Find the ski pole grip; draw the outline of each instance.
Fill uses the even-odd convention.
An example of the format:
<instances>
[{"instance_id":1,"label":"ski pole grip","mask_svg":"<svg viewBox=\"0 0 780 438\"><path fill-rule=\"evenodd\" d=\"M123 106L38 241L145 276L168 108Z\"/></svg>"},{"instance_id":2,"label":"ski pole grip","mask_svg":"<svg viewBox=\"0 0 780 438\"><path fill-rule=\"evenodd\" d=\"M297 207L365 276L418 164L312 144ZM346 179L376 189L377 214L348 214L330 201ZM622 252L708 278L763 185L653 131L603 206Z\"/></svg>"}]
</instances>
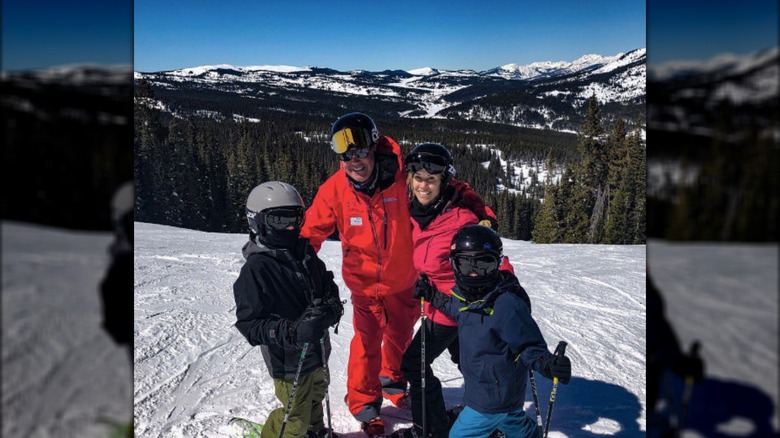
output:
<instances>
[{"instance_id":1,"label":"ski pole grip","mask_svg":"<svg viewBox=\"0 0 780 438\"><path fill-rule=\"evenodd\" d=\"M562 358L564 356L566 347L568 344L564 341L560 341L557 346L554 353L558 358Z\"/></svg>"}]
</instances>

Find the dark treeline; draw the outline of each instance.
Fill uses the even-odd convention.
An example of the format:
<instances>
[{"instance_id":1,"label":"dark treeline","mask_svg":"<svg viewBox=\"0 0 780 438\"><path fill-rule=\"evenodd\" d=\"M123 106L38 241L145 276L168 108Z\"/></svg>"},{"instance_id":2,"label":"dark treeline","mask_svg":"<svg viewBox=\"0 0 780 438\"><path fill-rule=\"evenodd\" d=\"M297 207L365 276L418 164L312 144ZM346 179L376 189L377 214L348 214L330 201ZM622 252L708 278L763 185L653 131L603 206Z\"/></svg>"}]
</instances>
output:
<instances>
[{"instance_id":1,"label":"dark treeline","mask_svg":"<svg viewBox=\"0 0 780 438\"><path fill-rule=\"evenodd\" d=\"M296 186L308 205L323 181L338 169L339 164L329 145L329 131L333 117L300 116L278 111L257 112L252 121L236 121L226 117L174 117L154 109L155 91L143 80L136 83L135 116L135 168L137 220L208 231L229 232L246 232L244 209L246 196L255 185L267 180L283 180ZM501 236L514 239L531 239L545 193L544 182L536 175L545 166L566 167L582 160L578 136L547 130L536 130L489 123L432 119L399 119L381 114L375 118L381 132L397 140L406 154L417 143L436 142L446 145L453 153L458 178L470 184L498 214ZM531 164L530 186L520 187L514 181L514 169L501 163L495 150L500 151L501 159ZM514 190L498 190L497 185Z\"/></svg>"},{"instance_id":2,"label":"dark treeline","mask_svg":"<svg viewBox=\"0 0 780 438\"><path fill-rule=\"evenodd\" d=\"M110 200L115 190L124 182L132 179L131 165L133 158L130 142L132 126L130 122L132 89L129 76L123 84L97 84L77 85L54 83L41 83L26 77L2 80L2 123L4 136L2 218L81 230L109 230L112 226L110 218Z\"/></svg>"},{"instance_id":3,"label":"dark treeline","mask_svg":"<svg viewBox=\"0 0 780 438\"><path fill-rule=\"evenodd\" d=\"M649 131L655 145L677 146L673 151L653 150L653 157L657 160L671 156L677 160L683 174L689 173L694 175L689 182L666 183L664 191L648 197L649 210L652 214L648 221L648 233L652 236L676 240L735 241L777 241L780 204L778 196L779 179L778 172L778 149L771 135L758 135L762 131L753 123L743 129L727 126L720 130L720 135L710 136L687 135L679 132Z\"/></svg>"}]
</instances>

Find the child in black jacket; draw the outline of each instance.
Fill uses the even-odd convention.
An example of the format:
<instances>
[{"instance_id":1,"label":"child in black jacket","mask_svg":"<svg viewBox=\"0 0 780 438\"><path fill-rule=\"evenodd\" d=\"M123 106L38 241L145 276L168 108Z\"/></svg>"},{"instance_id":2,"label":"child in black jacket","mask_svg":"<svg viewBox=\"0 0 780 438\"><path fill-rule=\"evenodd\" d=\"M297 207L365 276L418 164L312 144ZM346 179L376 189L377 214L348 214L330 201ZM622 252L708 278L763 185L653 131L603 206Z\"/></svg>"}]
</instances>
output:
<instances>
[{"instance_id":1,"label":"child in black jacket","mask_svg":"<svg viewBox=\"0 0 780 438\"><path fill-rule=\"evenodd\" d=\"M329 327L337 324L344 311L333 276L305 239L298 237L304 218L304 204L296 189L288 184L276 181L264 183L254 188L248 198L246 212L250 228L250 241L245 244L242 251L246 261L233 287L236 304L237 328L253 346L260 345L266 365L274 381L276 396L284 405L269 414L261 433L262 438L278 437L283 428L285 437L326 437L329 431L324 427L322 403L325 393L323 361L330 355ZM294 387L296 391L289 405L290 393Z\"/></svg>"}]
</instances>

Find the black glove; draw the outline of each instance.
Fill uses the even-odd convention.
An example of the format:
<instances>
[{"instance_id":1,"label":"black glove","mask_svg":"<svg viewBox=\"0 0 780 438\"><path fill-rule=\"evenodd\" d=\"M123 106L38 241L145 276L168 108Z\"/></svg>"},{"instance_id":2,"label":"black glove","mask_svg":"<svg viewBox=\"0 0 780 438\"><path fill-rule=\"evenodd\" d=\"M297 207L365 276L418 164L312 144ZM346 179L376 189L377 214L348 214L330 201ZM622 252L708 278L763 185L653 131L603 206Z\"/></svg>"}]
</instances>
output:
<instances>
[{"instance_id":1,"label":"black glove","mask_svg":"<svg viewBox=\"0 0 780 438\"><path fill-rule=\"evenodd\" d=\"M324 313L328 316L325 320L326 327L335 326L340 320L343 315L344 311L343 304L337 296L327 298L323 305Z\"/></svg>"},{"instance_id":2,"label":"black glove","mask_svg":"<svg viewBox=\"0 0 780 438\"><path fill-rule=\"evenodd\" d=\"M571 376L571 363L569 358L565 354L565 350L566 342L561 341L554 354L547 354L542 360L542 365L541 369L543 374L548 378L552 379L556 377L560 380L558 381L564 385L569 383Z\"/></svg>"},{"instance_id":3,"label":"black glove","mask_svg":"<svg viewBox=\"0 0 780 438\"><path fill-rule=\"evenodd\" d=\"M324 332L328 326L325 324L327 316L321 308L315 308L309 307L301 317L292 323L291 328L291 338L298 347L302 347L307 343L312 344L318 342L324 336Z\"/></svg>"},{"instance_id":4,"label":"black glove","mask_svg":"<svg viewBox=\"0 0 780 438\"><path fill-rule=\"evenodd\" d=\"M414 299L418 299L422 298L426 301L431 302L436 291L430 283L428 279L426 274L421 273L419 279L415 282L415 286L413 296Z\"/></svg>"},{"instance_id":5,"label":"black glove","mask_svg":"<svg viewBox=\"0 0 780 438\"><path fill-rule=\"evenodd\" d=\"M564 384L564 385L569 383L571 376L571 364L570 359L566 356L562 356L560 357L556 357L551 366L551 375L558 378L560 383Z\"/></svg>"},{"instance_id":6,"label":"black glove","mask_svg":"<svg viewBox=\"0 0 780 438\"><path fill-rule=\"evenodd\" d=\"M704 371L704 364L698 353L699 347L700 346L699 342L694 342L688 355L682 355L676 368L678 373L679 374L686 377L691 376L696 383L703 379Z\"/></svg>"}]
</instances>

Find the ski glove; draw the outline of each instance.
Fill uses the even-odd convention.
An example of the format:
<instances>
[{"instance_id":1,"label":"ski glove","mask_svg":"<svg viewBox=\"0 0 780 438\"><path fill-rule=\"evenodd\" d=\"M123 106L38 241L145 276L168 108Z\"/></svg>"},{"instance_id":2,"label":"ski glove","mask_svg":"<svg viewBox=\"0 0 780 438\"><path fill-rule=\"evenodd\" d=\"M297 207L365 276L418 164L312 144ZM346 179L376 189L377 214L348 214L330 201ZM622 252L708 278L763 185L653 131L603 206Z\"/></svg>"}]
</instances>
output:
<instances>
[{"instance_id":1,"label":"ski glove","mask_svg":"<svg viewBox=\"0 0 780 438\"><path fill-rule=\"evenodd\" d=\"M548 378L552 379L556 376L559 380L559 382L565 385L569 383L571 376L571 363L569 358L565 355L560 357L550 354L543 359L541 372Z\"/></svg>"},{"instance_id":2,"label":"ski glove","mask_svg":"<svg viewBox=\"0 0 780 438\"><path fill-rule=\"evenodd\" d=\"M433 298L436 291L434 287L430 284L426 274L421 273L419 279L415 283L413 298L418 300L422 298L426 301L431 302Z\"/></svg>"},{"instance_id":3,"label":"ski glove","mask_svg":"<svg viewBox=\"0 0 780 438\"><path fill-rule=\"evenodd\" d=\"M327 327L326 323L327 315L321 309L311 308L306 310L302 316L292 323L291 332L293 341L297 346L301 348L307 343L312 344L317 342L322 338Z\"/></svg>"},{"instance_id":4,"label":"ski glove","mask_svg":"<svg viewBox=\"0 0 780 438\"><path fill-rule=\"evenodd\" d=\"M343 315L344 311L343 304L337 296L327 298L323 306L324 311L327 316L325 322L327 327L331 326L335 326L340 320Z\"/></svg>"},{"instance_id":5,"label":"ski glove","mask_svg":"<svg viewBox=\"0 0 780 438\"><path fill-rule=\"evenodd\" d=\"M692 377L695 382L699 382L703 379L704 371L704 364L698 353L700 343L696 342L692 346L689 354L681 356L676 368L677 373L683 376L688 377L688 376Z\"/></svg>"},{"instance_id":6,"label":"ski glove","mask_svg":"<svg viewBox=\"0 0 780 438\"><path fill-rule=\"evenodd\" d=\"M478 224L492 229L497 232L498 232L498 222L493 218L489 216L486 216L480 220Z\"/></svg>"}]
</instances>

